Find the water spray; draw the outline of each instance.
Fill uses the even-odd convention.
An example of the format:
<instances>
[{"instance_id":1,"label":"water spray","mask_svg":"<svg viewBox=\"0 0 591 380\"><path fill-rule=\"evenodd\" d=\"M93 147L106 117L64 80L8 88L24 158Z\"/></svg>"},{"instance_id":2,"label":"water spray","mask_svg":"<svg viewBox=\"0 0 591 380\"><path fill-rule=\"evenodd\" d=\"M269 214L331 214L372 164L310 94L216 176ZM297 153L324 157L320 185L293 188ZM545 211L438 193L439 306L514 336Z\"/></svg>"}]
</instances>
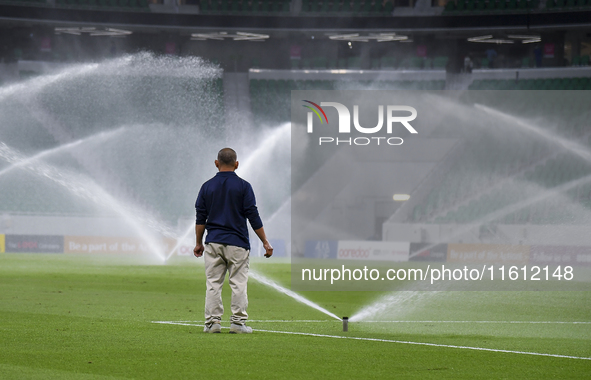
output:
<instances>
[{"instance_id":1,"label":"water spray","mask_svg":"<svg viewBox=\"0 0 591 380\"><path fill-rule=\"evenodd\" d=\"M0 177L16 168L23 167L29 165L37 160L39 160L55 154L66 152L73 148L77 147L77 146L91 141L95 142L99 139L108 139L114 136L123 130L126 127L120 127L118 129L106 132L101 132L97 134L62 145L49 149L43 151L29 157L23 158L17 161L10 162L10 165L0 171Z\"/></svg>"},{"instance_id":2,"label":"water spray","mask_svg":"<svg viewBox=\"0 0 591 380\"><path fill-rule=\"evenodd\" d=\"M271 280L259 273L251 269L250 272L250 277L254 279L258 282L271 287L280 292L290 297L299 302L309 306L337 320L341 320L342 319L324 308L302 296L296 293L291 290L286 288Z\"/></svg>"},{"instance_id":3,"label":"water spray","mask_svg":"<svg viewBox=\"0 0 591 380\"><path fill-rule=\"evenodd\" d=\"M159 232L164 236L171 235L167 227L157 221L151 216L131 205L125 204L113 197L95 182L91 179L81 174L74 173L67 170L60 169L41 160L27 161L27 158L17 151L0 140L0 158L5 160L10 164L15 165L23 161L28 162L21 167L38 176L50 180L63 187L74 195L92 202L98 205L107 207L115 212L132 227L147 244L149 250L153 252L158 258L165 262L166 257L160 252L161 246L145 228L148 227Z\"/></svg>"},{"instance_id":4,"label":"water spray","mask_svg":"<svg viewBox=\"0 0 591 380\"><path fill-rule=\"evenodd\" d=\"M195 223L191 223L189 227L184 234L177 238L177 242L170 252L166 256L165 261L168 261L177 250L189 236L191 233L195 231Z\"/></svg>"}]
</instances>

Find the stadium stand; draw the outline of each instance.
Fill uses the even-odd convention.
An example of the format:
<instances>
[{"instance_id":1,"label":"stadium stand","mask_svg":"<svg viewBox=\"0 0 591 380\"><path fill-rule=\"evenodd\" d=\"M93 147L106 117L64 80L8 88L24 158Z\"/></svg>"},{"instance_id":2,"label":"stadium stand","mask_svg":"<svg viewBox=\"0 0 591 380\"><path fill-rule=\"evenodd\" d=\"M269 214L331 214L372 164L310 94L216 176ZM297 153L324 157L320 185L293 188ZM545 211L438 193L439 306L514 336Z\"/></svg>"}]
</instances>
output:
<instances>
[{"instance_id":1,"label":"stadium stand","mask_svg":"<svg viewBox=\"0 0 591 380\"><path fill-rule=\"evenodd\" d=\"M3 0L1 3L20 5L33 5L50 7L80 9L114 10L139 11L150 11L148 0L57 0L53 3L51 3L46 0Z\"/></svg>"},{"instance_id":2,"label":"stadium stand","mask_svg":"<svg viewBox=\"0 0 591 380\"><path fill-rule=\"evenodd\" d=\"M444 13L457 13L480 12L488 13L489 12L515 12L526 11L535 9L539 9L540 5L539 0L497 0L499 1L491 0L459 0L455 1L451 0L446 3L444 9Z\"/></svg>"},{"instance_id":3,"label":"stadium stand","mask_svg":"<svg viewBox=\"0 0 591 380\"><path fill-rule=\"evenodd\" d=\"M459 49L475 55L474 74L462 89L534 91L563 90L591 90L591 76L574 74L567 77L534 75L546 69L533 69L534 46L515 42L510 50L498 45L499 63L490 70L477 70L490 64L484 56L485 45L466 42L467 38L478 35L492 23L503 37L512 30L493 23L509 12L517 26L545 28L553 16L571 17L579 11L591 9L591 0L455 0L446 2L444 9L433 5L423 16L419 7L396 5L393 0L201 0L162 2L143 0L0 0L2 4L32 5L23 9L45 12L40 6L58 8L54 12L67 22L70 13L84 15L89 26L100 19L101 12L69 12L73 10L101 10L106 15L126 15L131 35L113 56L144 46L169 54L165 47L169 43L176 44L173 54L219 56L226 72L240 73L246 77L247 64L239 67L240 55L255 68L273 62L273 68L284 73L301 72L298 78L253 76L245 80L244 90L248 95L254 123L273 125L290 120L290 90L372 89L391 90L445 90L451 81L448 77L461 76L457 67L464 57L442 34L449 33L456 24L473 31L458 34ZM590 172L574 158L553 153L542 143L521 151L512 141L498 141L491 138L466 136L478 149L466 146L467 161L454 163L447 177L431 190L408 215L408 220L417 223L471 223L489 212L506 206L518 199L523 182L532 182L549 189ZM115 78L89 79L88 92L79 97L89 99L117 88L117 96L97 96L93 107L88 107L70 96L67 87L40 93L38 102L74 139L88 136L107 125L121 125L130 120L140 124L158 123L167 124L171 118L192 126L206 119L219 126L224 113L224 81L220 78L207 83L188 82L185 78L127 78L121 83ZM61 54L67 62L86 59L68 55L59 49L75 36L56 35L52 29L44 27L22 33L22 42L7 41L6 61L17 62L21 79L36 72L20 69L23 61L47 59ZM590 62L584 34L569 39L572 48L568 54L558 47L567 40L554 31L541 33L538 48L552 45L554 58L544 58L544 67L572 65L563 71L585 69ZM213 32L232 24L236 31L268 32L270 38L260 43L225 41L192 41L190 36L196 20L205 22ZM398 17L393 23L398 29L409 30L407 44L392 42L392 48L379 49L390 42L377 44L374 40L353 43L358 50L350 50L346 40L328 41L330 34L352 30L359 35L370 36L392 27L389 20L382 16ZM0 210L27 212L31 211L85 214L88 210L56 201L30 204L18 199L15 189L7 189L15 203L9 204L0 200ZM135 189L146 203L161 204L172 216L183 212L184 205L177 204L159 184L150 183ZM504 218L507 223L545 223L550 205L527 208ZM584 124L577 120L562 129L562 133L587 142L589 137ZM583 113L580 103L543 105L557 116L566 116L568 112ZM582 186L568 193L573 200L584 206L589 199L591 188ZM193 97L195 88L204 88L216 100L205 105ZM164 163L154 162L164 184L173 182ZM377 77L387 72L398 79L360 79L359 72L373 72ZM319 78L311 71L344 72L338 79ZM425 28L442 29L436 32L413 32L413 16ZM141 183L146 177L131 170L125 174L131 183ZM24 197L39 202L42 197L23 185ZM41 42L30 36L39 34L50 42L46 51L40 51ZM521 116L524 109L512 109L512 104L501 104L501 109ZM47 149L47 144L30 141L31 152ZM161 25L173 25L186 29L177 36ZM269 46L275 58L259 54L258 46ZM516 75L516 68L506 75L498 75L505 67L525 68ZM145 22L159 33L142 35ZM104 52L110 52L108 43L93 39ZM179 10L186 5L194 7L191 17ZM354 19L350 25L340 25L340 16ZM148 87L158 89L157 97L144 90ZM496 143L508 147L499 155ZM313 36L310 30L319 30L314 41L307 45ZM317 47L332 44L330 53ZM291 54L291 47L299 47L299 53ZM172 4L179 9L163 9ZM108 109L109 113L97 113L101 109ZM425 52L418 56L419 46ZM13 17L21 17L16 9ZM323 27L322 22L335 26ZM141 14L148 11L161 14Z\"/></svg>"},{"instance_id":4,"label":"stadium stand","mask_svg":"<svg viewBox=\"0 0 591 380\"><path fill-rule=\"evenodd\" d=\"M560 9L589 9L591 5L588 0L547 0L545 4L545 10L550 11Z\"/></svg>"},{"instance_id":5,"label":"stadium stand","mask_svg":"<svg viewBox=\"0 0 591 380\"><path fill-rule=\"evenodd\" d=\"M2 191L0 194L0 212L6 212L14 214L53 215L100 216L113 215L107 211L96 206L92 203L83 201L76 197L62 187L54 183L50 180L44 179L36 175L22 171L15 171L14 175L10 172L2 181Z\"/></svg>"},{"instance_id":6,"label":"stadium stand","mask_svg":"<svg viewBox=\"0 0 591 380\"><path fill-rule=\"evenodd\" d=\"M291 0L260 0L262 1L254 0L249 1L245 0L201 0L200 4L200 8L203 13L252 13L256 14L277 13L286 13L290 11Z\"/></svg>"},{"instance_id":7,"label":"stadium stand","mask_svg":"<svg viewBox=\"0 0 591 380\"><path fill-rule=\"evenodd\" d=\"M197 79L193 80L181 77L117 76L96 75L62 83L58 86L49 86L38 93L35 105L36 115L17 101L2 105L11 108L11 113L4 109L4 120L14 113L14 118L9 125L14 131L3 130L3 139L13 148L31 155L59 145L49 132L50 127L41 124L54 124L62 134L68 134L70 142L101 132L122 127L130 128L154 125L193 127L205 124L220 125L224 116L223 91L223 80L218 78L205 81ZM99 209L94 204L77 197L51 180L41 178L24 170L15 170L1 177L0 213L48 215L93 216L112 215L113 211ZM111 161L111 165L118 165L117 177L109 178L110 193L120 199L136 198L136 202L150 208L154 205L163 205L163 218L174 218L186 210L186 205L170 195L170 184L175 182L174 173L170 169L170 162L157 155L148 162L136 162L136 166L120 164L134 162L133 154L126 148L107 153L103 158ZM64 161L61 157L58 167L76 168L74 172L88 178L96 178L97 174L73 158ZM157 178L147 175L137 167L143 167L160 173ZM0 171L10 165L0 159ZM38 120L48 114L50 120ZM98 162L99 169L106 162ZM80 92L84 87L89 93ZM208 93L206 97L198 95Z\"/></svg>"},{"instance_id":8,"label":"stadium stand","mask_svg":"<svg viewBox=\"0 0 591 380\"><path fill-rule=\"evenodd\" d=\"M400 59L390 56L370 60L370 67L372 70L389 69L409 69L413 70L420 69L444 69L448 61L448 57L442 56L438 56L433 58L421 57L409 57ZM291 69L358 69L363 67L361 57L353 57L338 59L329 59L319 56L308 58L291 60Z\"/></svg>"},{"instance_id":9,"label":"stadium stand","mask_svg":"<svg viewBox=\"0 0 591 380\"><path fill-rule=\"evenodd\" d=\"M587 77L576 77L572 78L544 78L532 79L510 80L504 80L486 79L473 81L469 88L472 90L591 90L591 78Z\"/></svg>"},{"instance_id":10,"label":"stadium stand","mask_svg":"<svg viewBox=\"0 0 591 380\"><path fill-rule=\"evenodd\" d=\"M541 189L552 189L591 174L591 168L581 157L551 148L547 141L539 140L530 141L525 146L520 143L521 139L506 137L499 133L487 133L472 137L466 136L465 148L461 158L450 164L451 168L442 181L436 186L412 209L407 221L417 223L482 223L523 224L572 224L583 223L579 214L565 208L563 202L555 199L547 202L538 202L511 212L511 206L529 199ZM591 135L587 129L588 103L584 96L566 95L559 101L549 101L531 92L524 103L500 99L495 107L511 115L519 115L526 120L534 120L546 114L551 114L550 124L561 125L560 131L547 131L557 136L569 137L571 141L583 141L585 146L591 146ZM511 87L510 89L538 89L542 90L563 89L589 89L589 78L555 78L547 80L526 81L527 87ZM591 208L591 185L584 183L569 188L565 195L574 207ZM508 89L506 81L479 81L475 89ZM498 218L489 219L497 210L510 210Z\"/></svg>"},{"instance_id":11,"label":"stadium stand","mask_svg":"<svg viewBox=\"0 0 591 380\"><path fill-rule=\"evenodd\" d=\"M422 221L438 223L468 223L475 222L484 217L528 198L529 194L524 184L533 182L542 188L550 189L591 174L591 167L579 160L574 159L572 155L559 154L548 157L537 156L540 160L529 165L522 157L509 157L517 160L512 162L493 161L496 169L504 172L507 177L479 184L468 174L477 174L468 168L460 166L452 172L440 188L434 189L428 196L424 205L416 205L410 220L416 222ZM540 202L534 206L521 208L517 211L509 213L501 218L489 221L507 224L548 224L555 223L566 224L582 222L565 216L568 212L560 212L554 203ZM587 209L591 208L589 183L575 187L567 192L572 201ZM482 153L477 154L473 152L469 156L475 159L473 165L489 163L491 156L487 157ZM444 203L448 207L439 207ZM494 170L488 173L495 174ZM523 170L521 164L526 166Z\"/></svg>"},{"instance_id":12,"label":"stadium stand","mask_svg":"<svg viewBox=\"0 0 591 380\"><path fill-rule=\"evenodd\" d=\"M513 205L526 201L539 192L570 184L574 180L591 175L591 167L575 155L565 153L542 139L523 146L518 139L498 133L470 135L450 125L447 130L434 133L433 137L456 137L465 141L461 159L450 163L448 173L423 196L411 210L404 222L438 224L494 223L507 224L584 224L589 221L579 219L586 213L572 211L577 208L591 210L591 185L582 183L565 192L568 202L555 198L511 211ZM565 69L519 69L518 73L513 70L479 70L473 74L475 78L468 90L514 90L515 97L506 99L500 98L494 107L510 115L518 115L526 120L544 119L548 125L561 125L557 130L546 130L551 134L591 146L591 134L587 128L589 105L584 91L591 90L591 75L585 67ZM418 80L423 70L413 70L417 77L407 80L318 80L290 79L284 74L285 79L259 79L255 76L250 79L251 106L256 122L279 123L290 119L289 113L278 110L290 110L290 90L373 89L410 89L443 90L446 84L444 79ZM542 95L554 90L571 91L558 100L550 100ZM385 69L389 64L398 67L394 59L386 58L379 62ZM500 217L490 219L497 210L505 210ZM519 96L516 91L528 91ZM525 101L514 101L518 96ZM470 99L462 99L469 104Z\"/></svg>"},{"instance_id":13,"label":"stadium stand","mask_svg":"<svg viewBox=\"0 0 591 380\"><path fill-rule=\"evenodd\" d=\"M106 8L109 9L120 9L138 11L149 11L148 2L147 0L56 0L56 6L63 7L99 8L102 9Z\"/></svg>"},{"instance_id":14,"label":"stadium stand","mask_svg":"<svg viewBox=\"0 0 591 380\"><path fill-rule=\"evenodd\" d=\"M38 5L43 5L47 4L47 1L45 0L5 0L0 3L12 3L16 5L25 5L29 4Z\"/></svg>"},{"instance_id":15,"label":"stadium stand","mask_svg":"<svg viewBox=\"0 0 591 380\"><path fill-rule=\"evenodd\" d=\"M590 64L590 60L588 55L585 55L581 56L575 55L573 57L571 65L574 66L587 66Z\"/></svg>"},{"instance_id":16,"label":"stadium stand","mask_svg":"<svg viewBox=\"0 0 591 380\"><path fill-rule=\"evenodd\" d=\"M305 13L322 13L323 15L327 14L350 15L360 16L367 15L391 15L394 8L392 1L366 0L341 1L337 0L303 0L301 10Z\"/></svg>"}]
</instances>

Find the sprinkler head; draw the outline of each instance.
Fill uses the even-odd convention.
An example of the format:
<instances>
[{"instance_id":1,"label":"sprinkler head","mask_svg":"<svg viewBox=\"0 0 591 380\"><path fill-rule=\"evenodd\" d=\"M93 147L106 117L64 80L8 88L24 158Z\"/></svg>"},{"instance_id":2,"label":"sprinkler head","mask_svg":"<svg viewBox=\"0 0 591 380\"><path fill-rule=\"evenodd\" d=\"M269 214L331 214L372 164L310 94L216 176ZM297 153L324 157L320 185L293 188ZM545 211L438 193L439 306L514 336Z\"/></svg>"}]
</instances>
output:
<instances>
[{"instance_id":1,"label":"sprinkler head","mask_svg":"<svg viewBox=\"0 0 591 380\"><path fill-rule=\"evenodd\" d=\"M348 331L348 322L349 318L348 317L344 317L342 318L343 324L343 331L346 332Z\"/></svg>"}]
</instances>

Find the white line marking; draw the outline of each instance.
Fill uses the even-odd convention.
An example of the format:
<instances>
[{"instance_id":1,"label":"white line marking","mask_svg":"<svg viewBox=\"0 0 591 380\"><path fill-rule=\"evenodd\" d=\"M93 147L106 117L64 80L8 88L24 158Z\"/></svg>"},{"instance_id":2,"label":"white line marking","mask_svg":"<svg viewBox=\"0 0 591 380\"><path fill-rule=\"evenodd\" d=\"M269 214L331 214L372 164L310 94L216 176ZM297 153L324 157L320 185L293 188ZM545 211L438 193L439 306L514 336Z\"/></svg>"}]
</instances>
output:
<instances>
[{"instance_id":1,"label":"white line marking","mask_svg":"<svg viewBox=\"0 0 591 380\"><path fill-rule=\"evenodd\" d=\"M381 339L375 338L355 337L331 335L297 332L282 331L258 329L254 331L262 332L295 335L319 337L339 339L347 339L365 341L383 342L403 344L418 345L436 347L452 348L491 352L506 353L529 355L549 357L574 359L585 360L591 360L591 357L582 357L554 354L541 353L522 351L518 351L495 349L478 347L451 345L440 344L421 342L417 342L393 340ZM155 321L151 323L203 327L204 325L200 324L166 321Z\"/></svg>"},{"instance_id":2,"label":"white line marking","mask_svg":"<svg viewBox=\"0 0 591 380\"><path fill-rule=\"evenodd\" d=\"M307 323L342 323L342 321L332 320L250 320L250 319L246 322L251 323ZM188 321L155 321L152 323L169 322L181 322L202 323L206 322L203 320L192 320Z\"/></svg>"},{"instance_id":3,"label":"white line marking","mask_svg":"<svg viewBox=\"0 0 591 380\"><path fill-rule=\"evenodd\" d=\"M382 321L378 320L368 320L366 321L362 321L348 322L353 324L374 323L459 323L468 324L472 323L477 324L591 324L591 321L442 321L424 320L422 321L406 320ZM341 321L333 320L248 320L249 323L341 323ZM170 322L181 322L202 323L206 322L202 320L197 321L193 320L194 321L156 321L153 323Z\"/></svg>"},{"instance_id":4,"label":"white line marking","mask_svg":"<svg viewBox=\"0 0 591 380\"><path fill-rule=\"evenodd\" d=\"M471 323L480 324L591 324L591 322L587 321L427 321L390 321L368 320L370 321L349 322L352 323L463 323L467 324Z\"/></svg>"}]
</instances>

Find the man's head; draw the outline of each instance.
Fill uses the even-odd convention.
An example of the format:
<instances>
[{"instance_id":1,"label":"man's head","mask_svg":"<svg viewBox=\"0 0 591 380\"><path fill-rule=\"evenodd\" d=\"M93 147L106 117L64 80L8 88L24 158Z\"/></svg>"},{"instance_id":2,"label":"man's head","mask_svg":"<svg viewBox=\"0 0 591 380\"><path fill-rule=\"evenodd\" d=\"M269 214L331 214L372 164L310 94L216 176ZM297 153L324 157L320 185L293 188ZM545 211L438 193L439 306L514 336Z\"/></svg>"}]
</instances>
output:
<instances>
[{"instance_id":1,"label":"man's head","mask_svg":"<svg viewBox=\"0 0 591 380\"><path fill-rule=\"evenodd\" d=\"M229 148L222 148L218 153L217 161L216 159L215 164L219 171L233 171L237 169L239 164L237 160L237 154L233 149Z\"/></svg>"}]
</instances>

